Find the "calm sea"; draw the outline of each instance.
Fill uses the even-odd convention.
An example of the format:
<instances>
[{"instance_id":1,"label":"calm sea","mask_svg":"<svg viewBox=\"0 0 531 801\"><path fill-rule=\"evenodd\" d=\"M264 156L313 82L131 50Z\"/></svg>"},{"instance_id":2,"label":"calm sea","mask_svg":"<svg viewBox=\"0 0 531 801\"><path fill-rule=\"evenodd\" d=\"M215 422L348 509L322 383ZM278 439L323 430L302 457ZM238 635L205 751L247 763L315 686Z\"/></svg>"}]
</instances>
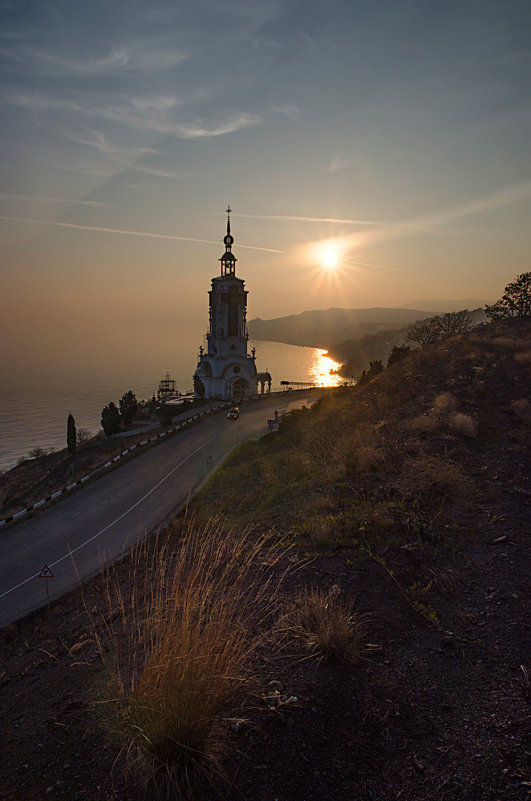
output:
<instances>
[{"instance_id":1,"label":"calm sea","mask_svg":"<svg viewBox=\"0 0 531 801\"><path fill-rule=\"evenodd\" d=\"M161 346L160 352L154 353L141 349L125 354L115 354L110 347L107 352L99 352L91 359L67 362L52 359L47 363L20 363L2 366L0 376L0 469L9 469L36 447L60 449L66 447L66 423L69 412L74 415L77 428L96 433L100 430L100 416L102 408L112 400L116 403L126 391L132 390L138 399L148 399L157 390L159 381L167 371L176 381L178 389L183 393L191 391L193 373L196 366L196 347L189 343L181 342L180 354L175 353L175 347ZM259 371L269 371L273 379L273 389L280 388L281 381L315 382L324 385L335 385L339 381L329 373L338 364L325 357L325 351L271 342L258 341L249 343L249 352L254 343L257 350L257 366Z\"/></svg>"}]
</instances>

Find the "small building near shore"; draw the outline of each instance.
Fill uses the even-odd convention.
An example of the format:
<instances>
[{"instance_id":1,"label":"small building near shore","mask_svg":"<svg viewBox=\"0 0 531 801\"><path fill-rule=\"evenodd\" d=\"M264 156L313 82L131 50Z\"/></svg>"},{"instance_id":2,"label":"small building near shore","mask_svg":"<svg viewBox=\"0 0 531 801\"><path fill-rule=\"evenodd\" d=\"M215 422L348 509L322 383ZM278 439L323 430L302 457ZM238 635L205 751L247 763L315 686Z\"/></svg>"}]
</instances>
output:
<instances>
[{"instance_id":1,"label":"small building near shore","mask_svg":"<svg viewBox=\"0 0 531 801\"><path fill-rule=\"evenodd\" d=\"M180 394L176 387L176 382L171 377L168 371L164 378L159 383L157 394L157 398L160 403L164 403L180 396Z\"/></svg>"},{"instance_id":2,"label":"small building near shore","mask_svg":"<svg viewBox=\"0 0 531 801\"><path fill-rule=\"evenodd\" d=\"M244 281L236 276L236 258L232 252L234 239L231 233L230 218L231 209L227 208L227 231L223 240L226 250L219 260L221 265L220 275L212 279L209 295L209 329L206 335L207 348L200 347L197 367L194 376L194 396L200 398L218 398L223 400L236 401L257 394L257 384L256 353L254 347L249 355L247 351L249 335L247 329L247 293Z\"/></svg>"}]
</instances>

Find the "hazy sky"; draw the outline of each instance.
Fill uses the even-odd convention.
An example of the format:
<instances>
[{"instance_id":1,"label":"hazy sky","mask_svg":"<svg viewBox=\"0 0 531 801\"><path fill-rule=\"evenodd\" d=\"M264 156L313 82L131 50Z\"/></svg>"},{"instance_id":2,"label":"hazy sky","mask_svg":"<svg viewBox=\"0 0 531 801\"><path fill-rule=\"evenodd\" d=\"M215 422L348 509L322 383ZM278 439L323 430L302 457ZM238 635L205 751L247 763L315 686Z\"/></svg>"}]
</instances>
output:
<instances>
[{"instance_id":1,"label":"hazy sky","mask_svg":"<svg viewBox=\"0 0 531 801\"><path fill-rule=\"evenodd\" d=\"M528 0L318 0L149 0L0 0L1 114L0 232L3 334L28 347L62 337L66 326L74 338L135 335L147 343L182 326L206 330L209 279L218 273L227 204L232 205L237 271L249 291L249 316L273 317L314 308L392 306L423 298L498 298L508 280L529 268L531 194L530 121L531 5Z\"/></svg>"}]
</instances>

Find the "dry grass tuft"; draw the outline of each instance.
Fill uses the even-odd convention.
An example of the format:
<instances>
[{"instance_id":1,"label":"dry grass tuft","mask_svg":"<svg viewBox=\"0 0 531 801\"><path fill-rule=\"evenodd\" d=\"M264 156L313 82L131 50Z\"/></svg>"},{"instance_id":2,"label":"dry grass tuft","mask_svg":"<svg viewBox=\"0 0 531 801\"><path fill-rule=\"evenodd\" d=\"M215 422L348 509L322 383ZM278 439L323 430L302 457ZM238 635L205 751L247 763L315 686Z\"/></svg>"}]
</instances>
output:
<instances>
[{"instance_id":1,"label":"dry grass tuft","mask_svg":"<svg viewBox=\"0 0 531 801\"><path fill-rule=\"evenodd\" d=\"M527 351L522 351L514 353L513 356L514 360L519 363L524 364L531 362L531 350L525 350Z\"/></svg>"},{"instance_id":2,"label":"dry grass tuft","mask_svg":"<svg viewBox=\"0 0 531 801\"><path fill-rule=\"evenodd\" d=\"M239 694L248 677L249 659L259 642L276 606L276 590L271 569L280 558L271 535L258 535L249 528L242 533L225 532L213 521L200 527L189 521L184 525L176 551L172 549L168 538L144 543L133 553L131 574L123 586L112 567L107 572L107 610L103 616L107 635L96 642L107 669L130 768L140 772L147 784L178 798L188 797L199 774L209 775L219 764L219 758L226 746L226 725Z\"/></svg>"},{"instance_id":3,"label":"dry grass tuft","mask_svg":"<svg viewBox=\"0 0 531 801\"><path fill-rule=\"evenodd\" d=\"M424 498L433 500L444 497L451 498L461 497L471 493L473 489L473 483L462 467L452 460L432 455L422 455L411 459L405 464L398 483L406 494L423 496Z\"/></svg>"},{"instance_id":4,"label":"dry grass tuft","mask_svg":"<svg viewBox=\"0 0 531 801\"><path fill-rule=\"evenodd\" d=\"M439 415L434 411L430 412L430 413L417 416L408 422L408 427L412 432L423 433L434 433L440 430L441 426L441 420Z\"/></svg>"},{"instance_id":5,"label":"dry grass tuft","mask_svg":"<svg viewBox=\"0 0 531 801\"><path fill-rule=\"evenodd\" d=\"M457 401L455 397L449 392L445 392L440 394L435 397L434 402L434 407L439 410L444 411L451 412L457 410Z\"/></svg>"},{"instance_id":6,"label":"dry grass tuft","mask_svg":"<svg viewBox=\"0 0 531 801\"><path fill-rule=\"evenodd\" d=\"M515 415L523 421L526 422L531 418L531 407L527 398L522 398L515 400L511 401L511 407Z\"/></svg>"},{"instance_id":7,"label":"dry grass tuft","mask_svg":"<svg viewBox=\"0 0 531 801\"><path fill-rule=\"evenodd\" d=\"M336 518L330 515L313 517L303 524L303 530L309 537L311 542L318 544L322 544L329 543L336 540L340 530L338 522Z\"/></svg>"},{"instance_id":8,"label":"dry grass tuft","mask_svg":"<svg viewBox=\"0 0 531 801\"><path fill-rule=\"evenodd\" d=\"M350 604L340 600L341 590L336 584L327 593L317 589L303 590L296 597L293 608L284 619L282 631L292 640L302 646L305 652L319 660L335 660L353 662L358 661L362 654L367 631L365 618L352 610Z\"/></svg>"},{"instance_id":9,"label":"dry grass tuft","mask_svg":"<svg viewBox=\"0 0 531 801\"><path fill-rule=\"evenodd\" d=\"M453 413L450 417L448 427L449 432L453 434L470 438L474 438L477 436L478 424L471 416L461 413Z\"/></svg>"}]
</instances>

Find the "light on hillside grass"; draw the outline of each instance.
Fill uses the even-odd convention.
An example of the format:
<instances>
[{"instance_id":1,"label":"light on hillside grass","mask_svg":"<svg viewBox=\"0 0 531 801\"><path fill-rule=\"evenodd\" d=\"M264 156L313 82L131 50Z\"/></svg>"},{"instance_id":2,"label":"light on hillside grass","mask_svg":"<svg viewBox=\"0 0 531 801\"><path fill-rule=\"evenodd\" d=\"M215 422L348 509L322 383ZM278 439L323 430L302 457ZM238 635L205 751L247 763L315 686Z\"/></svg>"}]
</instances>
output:
<instances>
[{"instance_id":1,"label":"light on hillside grass","mask_svg":"<svg viewBox=\"0 0 531 801\"><path fill-rule=\"evenodd\" d=\"M342 600L340 588L335 584L328 592L317 589L303 590L297 594L293 607L282 621L281 632L310 656L320 660L334 660L352 662L358 661L361 657L367 632L365 617L353 611L350 604Z\"/></svg>"},{"instance_id":2,"label":"light on hillside grass","mask_svg":"<svg viewBox=\"0 0 531 801\"><path fill-rule=\"evenodd\" d=\"M187 798L199 774L208 775L218 765L227 743L227 723L236 707L241 715L242 689L249 677L249 660L270 624L276 605L278 579L272 572L282 554L271 535L259 535L250 528L241 533L223 531L216 521L200 526L187 521L175 548L170 539L149 541L138 547L132 555L130 575L120 582L117 571L111 567L107 573L106 635L97 642L117 699L116 707L129 767L142 770L144 778L155 789L170 790L172 797Z\"/></svg>"}]
</instances>

